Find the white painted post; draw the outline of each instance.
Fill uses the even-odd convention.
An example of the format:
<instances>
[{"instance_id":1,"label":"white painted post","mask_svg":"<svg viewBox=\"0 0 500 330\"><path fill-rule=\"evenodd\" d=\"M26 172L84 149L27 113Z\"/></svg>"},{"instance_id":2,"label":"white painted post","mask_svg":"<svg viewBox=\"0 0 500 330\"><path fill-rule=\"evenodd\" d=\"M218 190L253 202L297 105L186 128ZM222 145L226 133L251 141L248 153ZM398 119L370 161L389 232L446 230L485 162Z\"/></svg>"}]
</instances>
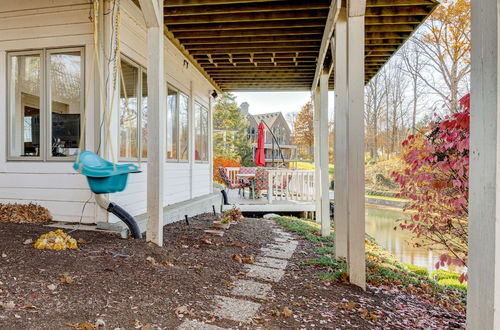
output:
<instances>
[{"instance_id":1,"label":"white painted post","mask_svg":"<svg viewBox=\"0 0 500 330\"><path fill-rule=\"evenodd\" d=\"M328 116L328 87L329 73L324 71L320 76L320 103L319 124L319 139L320 143L319 148L320 168L320 181L317 183L320 188L321 208L321 233L323 237L329 237L331 232L330 227L330 211L329 188L329 173L328 162L329 158L328 123L329 123Z\"/></svg>"},{"instance_id":2,"label":"white painted post","mask_svg":"<svg viewBox=\"0 0 500 330\"><path fill-rule=\"evenodd\" d=\"M336 257L342 257L347 258L348 224L348 166L347 162L348 142L347 121L348 123L348 103L347 80L347 17L346 9L342 7L337 20L335 30L334 56L335 98L335 111L334 116L335 130L334 165L335 171L334 200L335 204L334 217L334 230L335 252Z\"/></svg>"},{"instance_id":3,"label":"white painted post","mask_svg":"<svg viewBox=\"0 0 500 330\"><path fill-rule=\"evenodd\" d=\"M467 329L500 329L500 192L500 94L499 30L500 22L499 2L495 0L483 0L481 1L472 1L472 52L471 107L470 172L469 226L468 233L469 237L467 315Z\"/></svg>"},{"instance_id":4,"label":"white painted post","mask_svg":"<svg viewBox=\"0 0 500 330\"><path fill-rule=\"evenodd\" d=\"M314 178L315 208L315 219L317 223L321 222L321 189L320 180L321 176L320 169L320 146L319 131L320 123L319 125L320 111L320 91L318 86L314 91L313 96L314 110L313 117L314 139L314 163L315 167Z\"/></svg>"},{"instance_id":5,"label":"white painted post","mask_svg":"<svg viewBox=\"0 0 500 330\"><path fill-rule=\"evenodd\" d=\"M364 289L366 288L365 259L365 230L364 151L365 146L364 135L364 86L365 76L364 65L365 27L364 10L360 11L360 7L363 7L364 0L350 0L349 3L347 23L348 75L348 105L349 109L348 126L348 174L347 178L348 194L348 266L350 282Z\"/></svg>"},{"instance_id":6,"label":"white painted post","mask_svg":"<svg viewBox=\"0 0 500 330\"><path fill-rule=\"evenodd\" d=\"M166 86L164 78L164 34L163 11L163 0L140 0L148 31L148 140L147 192L147 206L148 218L146 240L161 246L163 245L163 207L164 187L165 141L166 119L165 121L166 91Z\"/></svg>"}]
</instances>

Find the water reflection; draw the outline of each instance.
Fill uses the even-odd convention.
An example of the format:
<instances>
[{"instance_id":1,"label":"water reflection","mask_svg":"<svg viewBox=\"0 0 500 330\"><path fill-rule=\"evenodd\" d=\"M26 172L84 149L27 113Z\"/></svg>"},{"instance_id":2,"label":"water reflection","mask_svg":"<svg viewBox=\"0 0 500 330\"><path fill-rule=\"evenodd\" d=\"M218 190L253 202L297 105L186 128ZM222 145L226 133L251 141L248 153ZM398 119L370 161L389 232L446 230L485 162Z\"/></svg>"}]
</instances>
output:
<instances>
[{"instance_id":1,"label":"water reflection","mask_svg":"<svg viewBox=\"0 0 500 330\"><path fill-rule=\"evenodd\" d=\"M396 220L407 217L404 213L396 210L373 207L366 205L366 223L365 228L367 233L374 238L376 242L394 254L403 263L421 266L428 268L430 272L436 269L434 266L437 260L438 252L428 250L423 248L415 248L411 243L412 234L408 231L394 230L394 228L397 224Z\"/></svg>"}]
</instances>

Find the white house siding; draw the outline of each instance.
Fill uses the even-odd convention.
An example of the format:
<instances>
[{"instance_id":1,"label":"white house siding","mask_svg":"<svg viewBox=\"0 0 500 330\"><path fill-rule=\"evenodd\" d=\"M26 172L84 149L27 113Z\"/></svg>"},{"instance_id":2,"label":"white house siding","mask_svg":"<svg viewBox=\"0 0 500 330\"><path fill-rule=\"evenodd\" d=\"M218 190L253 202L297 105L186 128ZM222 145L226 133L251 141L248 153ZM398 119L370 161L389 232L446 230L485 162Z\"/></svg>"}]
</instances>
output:
<instances>
[{"instance_id":1,"label":"white house siding","mask_svg":"<svg viewBox=\"0 0 500 330\"><path fill-rule=\"evenodd\" d=\"M65 221L79 221L84 203L88 200L91 195L84 177L75 173L71 166L73 162L45 162L7 161L6 138L7 122L6 104L6 75L7 51L18 51L43 48L85 46L86 50L86 76L90 74L89 70L92 51L92 26L88 19L89 3L85 0L40 0L22 1L0 0L0 202L4 203L13 202L24 203L35 202L49 209L56 220ZM82 222L94 222L96 214L95 204L91 201L86 207L82 218ZM93 135L87 134L86 145L93 145ZM92 108L89 108L88 123L93 122Z\"/></svg>"},{"instance_id":2,"label":"white house siding","mask_svg":"<svg viewBox=\"0 0 500 330\"><path fill-rule=\"evenodd\" d=\"M168 161L165 165L164 180L164 202L165 206L185 201L195 197L210 193L212 182L208 164L202 164L187 162L172 162ZM183 55L169 40L165 39L165 75L167 83L185 94L193 97L195 101L209 108L209 94L213 87L194 66L189 64L186 68L184 61L187 60ZM121 0L121 29L120 33L122 53L130 59L147 68L147 32L141 11L129 0ZM111 196L111 200L122 206L133 215L138 215L146 212L147 202L146 196L147 160L142 164L143 173L132 175L126 190ZM194 137L194 126L190 123L190 134ZM118 122L118 110L114 119ZM191 152L191 158L194 158L194 148ZM111 217L111 221L117 221L116 217Z\"/></svg>"},{"instance_id":3,"label":"white house siding","mask_svg":"<svg viewBox=\"0 0 500 330\"><path fill-rule=\"evenodd\" d=\"M85 77L93 76L90 71L93 53L92 23L88 20L90 5L87 0L26 0L20 1L0 0L0 202L15 202L24 203L35 202L49 209L55 220L72 222L80 220L84 204L91 195L85 177L74 172L71 161L61 162L7 161L6 121L7 115L6 72L7 52L46 48L85 46ZM174 163L167 163L165 167L165 205L169 205L211 192L211 176L208 164ZM188 95L192 95L196 101L209 108L209 93L213 88L207 80L191 65L184 67L184 56L166 39L165 44L165 72L167 82ZM121 52L142 66L147 67L147 46L145 25L140 10L129 0L121 0ZM118 203L133 215L146 213L146 159L142 166L143 173L130 175L127 189L120 193L111 195L110 199ZM106 215L90 200L83 213L82 221L88 223L105 220ZM91 101L88 107L85 144L91 151L94 144L94 110ZM118 124L118 112L115 108L114 124ZM118 139L115 135L113 142L116 152ZM116 135L117 130L113 127L112 131ZM190 134L194 134L192 124ZM89 98L93 99L92 91Z\"/></svg>"}]
</instances>

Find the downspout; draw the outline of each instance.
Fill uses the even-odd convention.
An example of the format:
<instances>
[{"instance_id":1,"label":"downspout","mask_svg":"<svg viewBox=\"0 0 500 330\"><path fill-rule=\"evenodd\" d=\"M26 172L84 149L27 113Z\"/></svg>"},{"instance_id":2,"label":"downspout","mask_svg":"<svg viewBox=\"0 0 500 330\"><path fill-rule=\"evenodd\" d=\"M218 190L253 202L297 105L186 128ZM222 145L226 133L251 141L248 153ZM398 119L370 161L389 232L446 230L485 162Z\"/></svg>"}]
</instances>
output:
<instances>
[{"instance_id":1,"label":"downspout","mask_svg":"<svg viewBox=\"0 0 500 330\"><path fill-rule=\"evenodd\" d=\"M133 238L138 239L142 239L142 234L136 221L133 216L132 216L122 208L118 205L112 202L102 194L95 194L95 199L97 204L108 212L113 214L125 223L129 229L131 233Z\"/></svg>"}]
</instances>

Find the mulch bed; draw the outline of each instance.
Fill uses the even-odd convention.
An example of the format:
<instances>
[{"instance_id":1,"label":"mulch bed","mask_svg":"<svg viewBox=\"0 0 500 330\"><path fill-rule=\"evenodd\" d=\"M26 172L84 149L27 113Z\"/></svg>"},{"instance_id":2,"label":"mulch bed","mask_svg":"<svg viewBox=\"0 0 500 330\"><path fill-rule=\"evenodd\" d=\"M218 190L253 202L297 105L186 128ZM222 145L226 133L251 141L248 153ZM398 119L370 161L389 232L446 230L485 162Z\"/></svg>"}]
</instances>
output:
<instances>
[{"instance_id":1,"label":"mulch bed","mask_svg":"<svg viewBox=\"0 0 500 330\"><path fill-rule=\"evenodd\" d=\"M259 219L246 219L230 228L223 237L210 237L202 231L209 228L215 216L206 214L191 219L191 225L180 222L165 226L163 249L140 240L123 240L112 234L100 232L77 231L70 234L77 239L83 239L87 243L80 243L78 250L55 251L35 250L32 244L22 244L28 239L34 240L50 229L39 225L0 223L0 307L0 329L59 329L89 326L97 321L106 328L140 329L175 328L187 318L193 318L225 327L249 327L212 316L214 294L229 296L230 282L238 278L245 278L243 264L233 261L233 254L257 256L260 248L273 242L274 234L270 229L277 225L270 221ZM350 328L373 329L378 325L387 326L393 319L394 329L407 322L409 328L414 328L420 316L404 313L404 304L413 304L440 322L450 316L443 311L411 297L398 299L386 293L377 293L371 288L367 293L347 284L335 283L325 287L314 275L318 270L300 263L312 256L310 242L301 240L282 281L273 285L273 293L270 297L257 301L263 305L250 328ZM387 313L381 318L369 319L379 305ZM368 313L359 311L360 307L349 303L366 306ZM292 311L292 316L285 316L284 307Z\"/></svg>"}]
</instances>

